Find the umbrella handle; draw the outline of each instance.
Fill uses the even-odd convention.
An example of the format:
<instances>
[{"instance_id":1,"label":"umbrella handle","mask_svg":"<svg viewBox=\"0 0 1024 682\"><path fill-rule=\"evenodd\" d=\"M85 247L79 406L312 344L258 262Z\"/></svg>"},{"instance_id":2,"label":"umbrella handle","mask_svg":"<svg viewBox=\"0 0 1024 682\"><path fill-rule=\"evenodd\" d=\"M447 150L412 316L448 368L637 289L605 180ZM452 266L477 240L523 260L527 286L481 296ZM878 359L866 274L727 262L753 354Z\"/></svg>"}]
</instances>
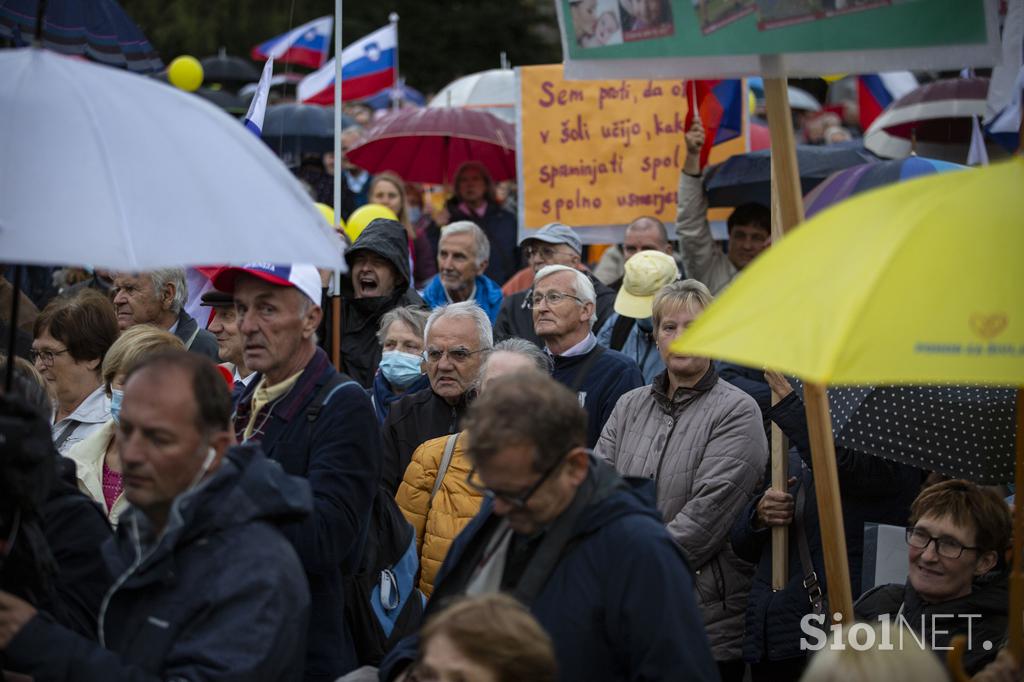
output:
<instances>
[{"instance_id":1,"label":"umbrella handle","mask_svg":"<svg viewBox=\"0 0 1024 682\"><path fill-rule=\"evenodd\" d=\"M951 647L947 654L947 663L953 682L969 682L970 678L964 670L963 659L967 646L967 639L965 635L956 635L951 642Z\"/></svg>"}]
</instances>

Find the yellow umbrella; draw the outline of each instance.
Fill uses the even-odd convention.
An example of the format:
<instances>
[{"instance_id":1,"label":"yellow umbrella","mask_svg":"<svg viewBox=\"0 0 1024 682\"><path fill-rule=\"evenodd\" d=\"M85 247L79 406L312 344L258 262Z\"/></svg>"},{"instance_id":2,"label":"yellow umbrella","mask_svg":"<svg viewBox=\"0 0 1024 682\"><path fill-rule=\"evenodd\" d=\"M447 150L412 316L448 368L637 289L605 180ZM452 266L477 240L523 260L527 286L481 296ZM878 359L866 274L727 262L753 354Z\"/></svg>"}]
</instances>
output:
<instances>
[{"instance_id":1,"label":"yellow umbrella","mask_svg":"<svg viewBox=\"0 0 1024 682\"><path fill-rule=\"evenodd\" d=\"M1024 386L1024 160L1019 156L989 167L924 177L856 196L821 213L800 226L751 264L672 346L673 351L774 368L805 380L807 408L831 605L848 620L852 612L830 421L824 384L975 384ZM1021 569L1024 505L1018 504L1015 512L1014 557L1010 599L1010 642L1017 659L1021 660L1021 606L1024 601L1024 576ZM1018 389L1017 487L1024 488L1024 438L1020 436L1024 414L1024 391Z\"/></svg>"}]
</instances>

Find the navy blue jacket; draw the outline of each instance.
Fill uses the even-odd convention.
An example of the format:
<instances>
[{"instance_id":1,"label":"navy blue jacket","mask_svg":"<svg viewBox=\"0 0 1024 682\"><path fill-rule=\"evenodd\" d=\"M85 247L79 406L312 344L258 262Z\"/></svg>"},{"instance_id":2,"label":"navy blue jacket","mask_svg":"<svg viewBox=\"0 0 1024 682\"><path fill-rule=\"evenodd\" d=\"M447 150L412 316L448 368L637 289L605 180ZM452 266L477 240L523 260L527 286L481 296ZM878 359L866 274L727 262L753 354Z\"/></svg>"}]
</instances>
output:
<instances>
[{"instance_id":1,"label":"navy blue jacket","mask_svg":"<svg viewBox=\"0 0 1024 682\"><path fill-rule=\"evenodd\" d=\"M501 285L522 268L521 250L518 244L517 221L516 215L489 201L482 217L472 212L466 214L459 207L459 199L451 198L447 204L451 222L470 221L475 223L485 232L490 244L490 254L487 267L483 274ZM438 253L437 241L433 241L434 253Z\"/></svg>"},{"instance_id":2,"label":"navy blue jacket","mask_svg":"<svg viewBox=\"0 0 1024 682\"><path fill-rule=\"evenodd\" d=\"M591 351L583 355L568 357L553 356L553 378L579 394L581 404L587 413L587 447L592 448L596 445L605 424L619 398L629 391L645 385L640 369L634 360L617 351L596 346ZM586 375L581 379L579 375L589 357L595 353L601 354L586 367Z\"/></svg>"},{"instance_id":3,"label":"navy blue jacket","mask_svg":"<svg viewBox=\"0 0 1024 682\"><path fill-rule=\"evenodd\" d=\"M323 350L318 349L293 388L273 405L260 442L267 457L280 463L285 472L308 479L313 493L313 514L303 522L283 528L305 567L312 598L306 667L306 680L333 680L358 666L356 655L344 616L343 576L351 574L358 565L366 535L373 498L380 479L380 442L373 406L365 390L353 381L336 386L325 399L317 418L311 423L307 413L321 387L337 375ZM236 434L248 424L248 408L261 376L252 381L240 401L235 420Z\"/></svg>"},{"instance_id":4,"label":"navy blue jacket","mask_svg":"<svg viewBox=\"0 0 1024 682\"><path fill-rule=\"evenodd\" d=\"M778 593L771 593L771 556L769 531L755 532L750 524L761 496L751 501L735 523L731 537L734 551L745 560L758 563L748 603L744 658L749 661L777 660L806 654L798 650L801 633L798 619L811 611L806 593L799 581L800 565L796 537L791 528L789 546L790 578L786 588ZM864 524L868 522L906 526L911 504L920 489L921 473L918 469L843 448L836 448L837 464L852 595L855 600L862 590ZM824 572L816 497L813 482L812 464L804 406L795 391L769 409L767 415L782 429L798 452L803 468L798 470L796 460L791 455L790 474L798 476L798 485L789 491L795 498L799 485L807 485L804 520L813 563L823 590L828 591Z\"/></svg>"},{"instance_id":5,"label":"navy blue jacket","mask_svg":"<svg viewBox=\"0 0 1024 682\"><path fill-rule=\"evenodd\" d=\"M570 543L529 609L552 638L562 682L598 682L618 680L719 680L696 601L691 573L677 545L670 538L655 507L652 481L628 478L625 484L583 510ZM436 594L462 590L464 586L445 584L468 548L493 515L491 502L485 502L479 513L456 538L438 575ZM402 640L381 665L380 680L391 680L416 657L417 639L413 637ZM617 476L608 465L591 458L591 476Z\"/></svg>"},{"instance_id":6,"label":"navy blue jacket","mask_svg":"<svg viewBox=\"0 0 1024 682\"><path fill-rule=\"evenodd\" d=\"M99 620L100 645L61 626L39 613L14 637L7 650L6 666L41 680L93 681L112 680L135 682L176 679L285 681L301 679L310 596L298 558L276 525L306 516L312 506L307 482L284 474L255 448L240 447L231 449L219 469L193 492L180 496L172 509L165 531L154 541L152 527L139 509L131 508L122 516L117 535L104 545L104 557L113 575L120 576L106 596Z\"/></svg>"}]
</instances>

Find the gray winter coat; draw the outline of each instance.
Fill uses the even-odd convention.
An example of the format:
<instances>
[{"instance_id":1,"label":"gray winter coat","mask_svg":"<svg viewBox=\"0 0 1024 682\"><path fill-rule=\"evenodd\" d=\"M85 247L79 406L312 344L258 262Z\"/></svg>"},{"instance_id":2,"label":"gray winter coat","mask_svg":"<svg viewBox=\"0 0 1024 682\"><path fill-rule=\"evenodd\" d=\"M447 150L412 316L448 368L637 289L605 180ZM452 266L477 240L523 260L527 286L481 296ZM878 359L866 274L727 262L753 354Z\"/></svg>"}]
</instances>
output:
<instances>
[{"instance_id":1,"label":"gray winter coat","mask_svg":"<svg viewBox=\"0 0 1024 682\"><path fill-rule=\"evenodd\" d=\"M745 393L719 378L712 367L693 389L678 389L672 400L667 396L668 374L661 373L652 384L623 394L607 422L595 449L596 455L614 465L620 475L655 479L658 506L667 529L695 570L697 595L715 660L726 661L741 658L746 602L754 566L735 557L729 544L729 533L732 522L759 489L769 453L758 405Z\"/></svg>"}]
</instances>

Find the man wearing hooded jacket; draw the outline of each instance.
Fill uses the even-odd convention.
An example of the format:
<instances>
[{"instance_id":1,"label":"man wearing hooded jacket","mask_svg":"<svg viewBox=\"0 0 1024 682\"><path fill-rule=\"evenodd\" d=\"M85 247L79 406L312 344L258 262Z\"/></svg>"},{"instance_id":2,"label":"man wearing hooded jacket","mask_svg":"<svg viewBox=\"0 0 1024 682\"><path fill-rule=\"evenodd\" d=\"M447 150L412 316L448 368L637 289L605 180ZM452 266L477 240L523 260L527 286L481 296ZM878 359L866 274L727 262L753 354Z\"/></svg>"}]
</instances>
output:
<instances>
[{"instance_id":1,"label":"man wearing hooded jacket","mask_svg":"<svg viewBox=\"0 0 1024 682\"><path fill-rule=\"evenodd\" d=\"M342 280L341 347L341 370L367 389L371 388L382 353L377 334L382 316L394 308L402 306L424 306L423 300L410 285L409 258L406 232L399 222L386 219L376 219L368 225L345 255L351 278Z\"/></svg>"}]
</instances>

